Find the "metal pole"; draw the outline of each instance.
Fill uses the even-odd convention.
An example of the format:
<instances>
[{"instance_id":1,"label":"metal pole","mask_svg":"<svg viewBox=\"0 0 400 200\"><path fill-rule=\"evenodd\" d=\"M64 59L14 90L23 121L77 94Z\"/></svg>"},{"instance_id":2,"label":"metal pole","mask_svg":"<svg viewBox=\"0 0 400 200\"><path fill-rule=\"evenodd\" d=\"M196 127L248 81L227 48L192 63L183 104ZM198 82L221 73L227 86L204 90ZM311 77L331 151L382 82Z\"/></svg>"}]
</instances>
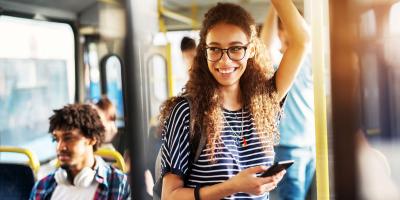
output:
<instances>
[{"instance_id":1,"label":"metal pole","mask_svg":"<svg viewBox=\"0 0 400 200\"><path fill-rule=\"evenodd\" d=\"M356 151L357 145L355 135L361 125L359 108L360 102L359 94L357 89L358 81L358 67L354 58L356 53L354 47L357 41L357 26L355 18L355 8L351 0L335 0L330 2L330 17L331 65L331 83L332 101L333 155L334 161L333 165L334 173L334 198L338 200L358 199L357 192L357 175L356 166L357 168Z\"/></svg>"},{"instance_id":2,"label":"metal pole","mask_svg":"<svg viewBox=\"0 0 400 200\"><path fill-rule=\"evenodd\" d=\"M131 164L130 173L130 182L132 194L132 199L146 199L146 188L144 178L145 164L144 147L145 137L143 126L144 121L141 112L142 109L140 88L141 74L137 48L136 48L133 19L133 6L132 8L133 1L127 0L124 1L126 10L126 29L127 31L125 47L125 64L123 70L125 85L125 97L124 101L126 106L126 125L125 123L127 138L127 142L130 155Z\"/></svg>"},{"instance_id":3,"label":"metal pole","mask_svg":"<svg viewBox=\"0 0 400 200\"><path fill-rule=\"evenodd\" d=\"M326 53L327 48L324 42L324 17L329 15L323 13L324 7L323 5L324 1L318 0L313 0L308 4L311 8L311 14L310 21L311 19L312 42L312 60L313 70L314 92L315 121L316 155L316 175L317 195L317 199L321 200L330 199L329 190L329 173L328 150L327 114L326 103L325 79L326 59ZM306 5L305 10L309 7Z\"/></svg>"}]
</instances>

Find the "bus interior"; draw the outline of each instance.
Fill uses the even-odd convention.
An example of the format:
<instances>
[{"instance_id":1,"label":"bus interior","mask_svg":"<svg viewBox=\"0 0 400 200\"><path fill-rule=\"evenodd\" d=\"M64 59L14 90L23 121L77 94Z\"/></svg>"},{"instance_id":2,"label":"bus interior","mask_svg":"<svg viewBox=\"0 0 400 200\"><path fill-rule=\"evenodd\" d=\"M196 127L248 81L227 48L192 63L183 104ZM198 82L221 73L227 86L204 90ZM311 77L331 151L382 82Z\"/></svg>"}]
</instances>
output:
<instances>
[{"instance_id":1,"label":"bus interior","mask_svg":"<svg viewBox=\"0 0 400 200\"><path fill-rule=\"evenodd\" d=\"M187 36L199 41L199 31L204 13L218 2L230 2L239 4L251 13L259 25L263 24L270 1L248 0L215 1L209 0L67 0L0 0L0 163L27 163L26 155L36 161L30 161L36 180L42 178L53 169L56 152L55 143L48 132L50 116L53 110L72 103L94 103L105 95L116 105L118 134L112 142L117 152L122 156L127 150L130 155L130 180L133 199L144 199L148 197L143 175L148 162L154 162L154 156L146 150L157 126L161 104L167 99L179 94L188 79L187 70L182 58L179 46L182 37ZM400 0L346 0L330 1L294 0L296 7L304 12L304 17L310 26L314 91L316 154L316 175L307 199L400 199L400 158L396 152L400 152L400 63L397 55L400 50L400 26L396 23L400 18ZM373 155L363 152L364 147L372 147ZM16 154L25 149L32 153Z\"/></svg>"}]
</instances>

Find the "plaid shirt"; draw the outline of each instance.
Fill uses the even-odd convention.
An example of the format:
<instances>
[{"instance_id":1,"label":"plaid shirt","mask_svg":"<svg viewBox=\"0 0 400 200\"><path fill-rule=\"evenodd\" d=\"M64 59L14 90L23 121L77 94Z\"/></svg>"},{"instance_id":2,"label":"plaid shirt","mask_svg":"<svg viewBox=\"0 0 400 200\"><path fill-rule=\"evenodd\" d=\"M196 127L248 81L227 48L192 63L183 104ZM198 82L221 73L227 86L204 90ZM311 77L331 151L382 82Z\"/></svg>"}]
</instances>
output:
<instances>
[{"instance_id":1,"label":"plaid shirt","mask_svg":"<svg viewBox=\"0 0 400 200\"><path fill-rule=\"evenodd\" d=\"M99 184L94 196L93 200L104 200L108 199L117 200L121 200L130 199L130 187L127 180L127 176L119 170L112 167L104 162L100 157L96 157L96 162L98 163L98 167L96 171L95 179ZM52 195L57 185L54 177L56 172L54 172L37 182L33 188L29 200L50 200Z\"/></svg>"}]
</instances>

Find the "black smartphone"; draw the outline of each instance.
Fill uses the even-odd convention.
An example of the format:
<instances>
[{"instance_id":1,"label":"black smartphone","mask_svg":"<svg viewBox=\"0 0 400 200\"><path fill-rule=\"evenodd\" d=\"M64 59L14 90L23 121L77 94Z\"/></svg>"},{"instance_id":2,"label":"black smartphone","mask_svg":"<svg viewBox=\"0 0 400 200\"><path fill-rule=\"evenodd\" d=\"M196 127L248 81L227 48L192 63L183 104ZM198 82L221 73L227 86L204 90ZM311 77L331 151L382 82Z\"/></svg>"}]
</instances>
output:
<instances>
[{"instance_id":1,"label":"black smartphone","mask_svg":"<svg viewBox=\"0 0 400 200\"><path fill-rule=\"evenodd\" d=\"M266 177L274 175L285 169L289 168L294 162L294 160L284 160L286 161L282 161L276 162L271 166L264 172L259 176L261 177Z\"/></svg>"}]
</instances>

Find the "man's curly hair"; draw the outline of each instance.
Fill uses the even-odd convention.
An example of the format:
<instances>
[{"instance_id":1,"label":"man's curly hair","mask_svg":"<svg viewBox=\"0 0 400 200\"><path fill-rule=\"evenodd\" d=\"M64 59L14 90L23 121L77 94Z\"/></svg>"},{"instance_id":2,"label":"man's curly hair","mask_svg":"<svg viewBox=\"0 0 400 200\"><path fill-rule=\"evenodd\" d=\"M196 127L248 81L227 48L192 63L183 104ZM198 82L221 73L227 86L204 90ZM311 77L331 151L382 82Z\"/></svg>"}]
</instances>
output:
<instances>
[{"instance_id":1,"label":"man's curly hair","mask_svg":"<svg viewBox=\"0 0 400 200\"><path fill-rule=\"evenodd\" d=\"M75 129L79 129L84 137L92 139L96 139L96 144L92 147L95 152L104 140L104 135L105 129L102 123L97 111L91 106L86 104L69 104L60 109L53 110L54 113L49 119L50 122L49 133L53 133L54 130L62 130L67 131Z\"/></svg>"}]
</instances>

